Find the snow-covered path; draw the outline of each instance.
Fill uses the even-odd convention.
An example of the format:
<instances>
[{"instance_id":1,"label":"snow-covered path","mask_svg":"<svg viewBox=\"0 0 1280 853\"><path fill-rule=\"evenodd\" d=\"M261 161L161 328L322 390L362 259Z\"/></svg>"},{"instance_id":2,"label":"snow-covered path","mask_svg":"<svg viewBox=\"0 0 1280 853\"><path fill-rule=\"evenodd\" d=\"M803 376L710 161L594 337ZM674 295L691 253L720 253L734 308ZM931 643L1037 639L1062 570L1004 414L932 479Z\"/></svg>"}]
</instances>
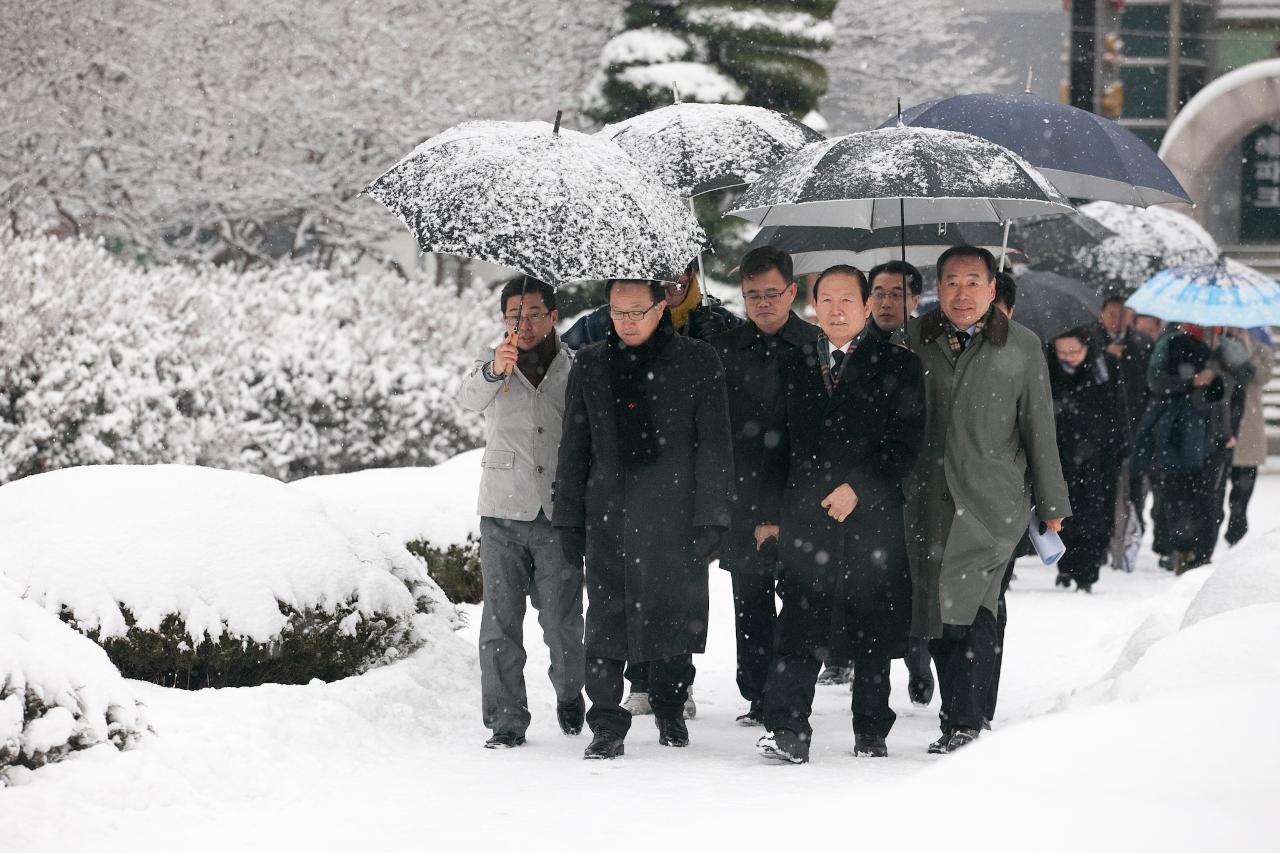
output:
<instances>
[{"instance_id":1,"label":"snow-covered path","mask_svg":"<svg viewBox=\"0 0 1280 853\"><path fill-rule=\"evenodd\" d=\"M1280 604L1244 608L1233 621L1207 620L1163 641L1168 650L1117 692L1103 681L1144 619L1167 612L1177 619L1211 572L1171 578L1147 551L1132 576L1106 570L1093 596L1057 590L1049 569L1024 560L1012 589L1004 678L994 732L965 754L926 756L925 745L936 736L937 697L929 709L912 708L905 695L905 670L895 662L893 704L899 715L885 760L853 759L847 689L820 687L815 705L813 763L804 767L776 766L758 758L752 746L760 731L733 725L744 706L734 684L732 613L727 574L714 568L708 654L695 659L697 713L688 750L660 748L651 718L637 718L622 761L603 763L580 760L588 736L565 738L555 725L546 655L532 611L526 625L533 724L527 747L507 752L483 751L474 645L478 613L459 635L444 634L409 661L335 684L187 692L138 685L159 735L127 754L104 746L37 772L26 786L0 790L0 850L67 851L440 849L446 844L493 849L634 849L664 842L758 849L768 840L959 850L1274 850L1280 834L1274 803L1280 791L1280 729L1274 721L1280 694ZM1237 552L1219 551L1218 562L1277 559L1251 544L1280 525L1280 475L1261 476L1251 515L1254 531ZM1171 671L1202 687L1143 691ZM1234 650L1232 655L1196 655L1197 648Z\"/></svg>"}]
</instances>

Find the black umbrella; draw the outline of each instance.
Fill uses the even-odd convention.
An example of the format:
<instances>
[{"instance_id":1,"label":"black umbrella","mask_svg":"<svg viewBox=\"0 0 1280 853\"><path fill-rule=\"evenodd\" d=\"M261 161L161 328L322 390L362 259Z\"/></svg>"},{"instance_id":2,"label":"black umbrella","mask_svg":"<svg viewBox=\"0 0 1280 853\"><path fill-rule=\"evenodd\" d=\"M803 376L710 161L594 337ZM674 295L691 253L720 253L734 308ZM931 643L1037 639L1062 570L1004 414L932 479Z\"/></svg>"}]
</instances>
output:
<instances>
[{"instance_id":1,"label":"black umbrella","mask_svg":"<svg viewBox=\"0 0 1280 853\"><path fill-rule=\"evenodd\" d=\"M1018 288L1014 319L1034 332L1045 342L1070 330L1095 323L1098 319L1102 298L1088 283L1049 272L1028 270L1016 275Z\"/></svg>"},{"instance_id":2,"label":"black umbrella","mask_svg":"<svg viewBox=\"0 0 1280 853\"><path fill-rule=\"evenodd\" d=\"M1010 236L1021 247L1027 262L1037 268L1060 272L1074 266L1076 257L1082 253L1096 248L1115 234L1100 223L1077 211L1022 219L1013 224Z\"/></svg>"},{"instance_id":3,"label":"black umbrella","mask_svg":"<svg viewBox=\"0 0 1280 853\"><path fill-rule=\"evenodd\" d=\"M704 241L702 230L679 196L609 141L560 128L558 118L555 126L542 122L467 122L431 138L364 190L393 211L411 230L423 250L495 262L553 284L586 279L613 278L677 280Z\"/></svg>"}]
</instances>

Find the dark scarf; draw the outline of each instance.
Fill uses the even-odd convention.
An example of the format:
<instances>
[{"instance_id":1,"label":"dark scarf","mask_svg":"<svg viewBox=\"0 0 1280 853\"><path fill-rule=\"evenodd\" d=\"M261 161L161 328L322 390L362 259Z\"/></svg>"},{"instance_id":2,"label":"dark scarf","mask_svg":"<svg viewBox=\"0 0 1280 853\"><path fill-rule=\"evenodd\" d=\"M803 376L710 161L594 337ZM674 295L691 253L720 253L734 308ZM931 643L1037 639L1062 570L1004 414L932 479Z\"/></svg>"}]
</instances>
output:
<instances>
[{"instance_id":1,"label":"dark scarf","mask_svg":"<svg viewBox=\"0 0 1280 853\"><path fill-rule=\"evenodd\" d=\"M518 352L517 363L518 368L528 381L536 388L540 385L558 351L557 335L552 332L530 350Z\"/></svg>"},{"instance_id":2,"label":"dark scarf","mask_svg":"<svg viewBox=\"0 0 1280 853\"><path fill-rule=\"evenodd\" d=\"M606 349L614 399L614 414L619 440L621 462L624 468L638 467L656 460L660 454L661 447L653 422L648 381L651 362L670 342L676 333L668 311L664 311L663 316L657 328L648 340L637 346L628 346L618 337L611 323L607 332Z\"/></svg>"}]
</instances>

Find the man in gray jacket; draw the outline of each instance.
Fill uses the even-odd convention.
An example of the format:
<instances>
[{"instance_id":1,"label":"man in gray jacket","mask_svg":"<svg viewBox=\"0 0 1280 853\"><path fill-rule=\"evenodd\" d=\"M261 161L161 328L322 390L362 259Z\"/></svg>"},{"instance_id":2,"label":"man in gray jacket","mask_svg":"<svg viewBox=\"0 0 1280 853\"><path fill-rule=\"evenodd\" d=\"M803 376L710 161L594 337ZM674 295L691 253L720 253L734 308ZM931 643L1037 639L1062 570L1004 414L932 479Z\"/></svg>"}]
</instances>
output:
<instances>
[{"instance_id":1,"label":"man in gray jacket","mask_svg":"<svg viewBox=\"0 0 1280 853\"><path fill-rule=\"evenodd\" d=\"M584 725L583 570L564 559L559 532L551 526L552 495L572 353L560 344L554 328L559 318L554 288L532 278L511 281L499 296L508 332L497 349L483 349L461 386L458 397L462 407L485 414L486 441L478 509L481 519L480 555L484 594L479 643L483 722L493 733L484 746L493 750L523 745L530 720L524 677L523 625L527 599L534 603L550 654L549 675L557 695L557 719L564 734L577 735Z\"/></svg>"}]
</instances>

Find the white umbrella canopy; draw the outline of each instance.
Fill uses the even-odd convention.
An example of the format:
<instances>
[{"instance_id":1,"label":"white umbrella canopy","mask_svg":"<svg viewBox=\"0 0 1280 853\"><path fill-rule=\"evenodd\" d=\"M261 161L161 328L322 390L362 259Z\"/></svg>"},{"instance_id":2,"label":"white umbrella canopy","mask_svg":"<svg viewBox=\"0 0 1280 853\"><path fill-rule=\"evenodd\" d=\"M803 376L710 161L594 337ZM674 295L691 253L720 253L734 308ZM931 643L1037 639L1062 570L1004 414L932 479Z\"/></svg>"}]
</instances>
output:
<instances>
[{"instance_id":1,"label":"white umbrella canopy","mask_svg":"<svg viewBox=\"0 0 1280 853\"><path fill-rule=\"evenodd\" d=\"M411 230L422 250L494 262L553 284L589 279L612 278L677 280L706 238L682 199L610 141L540 122L473 121L456 126L426 141L363 191L386 206Z\"/></svg>"},{"instance_id":2,"label":"white umbrella canopy","mask_svg":"<svg viewBox=\"0 0 1280 853\"><path fill-rule=\"evenodd\" d=\"M819 225L874 229L943 222L1000 222L1071 210L1066 198L1022 158L996 144L967 133L899 126L852 134L809 145L785 158L750 187L731 214L762 225Z\"/></svg>"},{"instance_id":3,"label":"white umbrella canopy","mask_svg":"<svg viewBox=\"0 0 1280 853\"><path fill-rule=\"evenodd\" d=\"M809 143L823 139L822 135L788 116L760 107L732 104L675 103L604 127L597 135L615 142L636 160L685 197L752 182L785 156Z\"/></svg>"},{"instance_id":4,"label":"white umbrella canopy","mask_svg":"<svg viewBox=\"0 0 1280 853\"><path fill-rule=\"evenodd\" d=\"M1207 326L1231 326L1250 328L1280 324L1280 284L1255 269L1226 257L1220 257L1208 264L1177 266L1161 271L1148 280L1128 298L1126 305L1139 313L1155 316L1170 322L1181 322Z\"/></svg>"}]
</instances>

